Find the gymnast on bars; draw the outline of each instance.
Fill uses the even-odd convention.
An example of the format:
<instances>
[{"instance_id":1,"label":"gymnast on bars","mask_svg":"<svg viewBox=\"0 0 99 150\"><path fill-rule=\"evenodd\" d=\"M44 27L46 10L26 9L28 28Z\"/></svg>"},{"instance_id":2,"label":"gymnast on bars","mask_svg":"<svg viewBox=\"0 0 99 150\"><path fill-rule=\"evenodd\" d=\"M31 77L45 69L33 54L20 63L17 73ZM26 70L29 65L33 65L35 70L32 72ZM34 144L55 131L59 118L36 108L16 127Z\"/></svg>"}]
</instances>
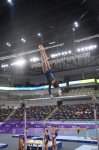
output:
<instances>
[{"instance_id":1,"label":"gymnast on bars","mask_svg":"<svg viewBox=\"0 0 99 150\"><path fill-rule=\"evenodd\" d=\"M45 75L46 76L49 87L48 92L49 90L49 94L52 98L53 97L51 93L51 85L55 88L57 88L57 95L60 96L61 96L61 90L57 81L52 73L52 70L50 65L48 61L48 58L46 54L45 49L43 46L44 45L39 45L38 47L40 51L41 58L42 62L42 68Z\"/></svg>"}]
</instances>

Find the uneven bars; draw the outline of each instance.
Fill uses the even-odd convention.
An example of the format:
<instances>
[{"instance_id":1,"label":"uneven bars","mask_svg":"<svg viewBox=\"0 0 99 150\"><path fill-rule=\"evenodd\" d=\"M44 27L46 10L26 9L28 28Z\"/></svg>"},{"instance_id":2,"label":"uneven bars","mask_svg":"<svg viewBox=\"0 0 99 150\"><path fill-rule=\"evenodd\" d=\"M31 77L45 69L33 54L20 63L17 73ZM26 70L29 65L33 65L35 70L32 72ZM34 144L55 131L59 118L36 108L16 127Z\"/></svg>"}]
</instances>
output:
<instances>
[{"instance_id":1,"label":"uneven bars","mask_svg":"<svg viewBox=\"0 0 99 150\"><path fill-rule=\"evenodd\" d=\"M25 99L23 100L29 101L42 100L70 100L77 99L75 100L79 99L83 99L87 98L90 99L91 98L92 100L92 95L77 95L75 96L63 96L50 98L50 97L43 98L39 98L29 99Z\"/></svg>"}]
</instances>

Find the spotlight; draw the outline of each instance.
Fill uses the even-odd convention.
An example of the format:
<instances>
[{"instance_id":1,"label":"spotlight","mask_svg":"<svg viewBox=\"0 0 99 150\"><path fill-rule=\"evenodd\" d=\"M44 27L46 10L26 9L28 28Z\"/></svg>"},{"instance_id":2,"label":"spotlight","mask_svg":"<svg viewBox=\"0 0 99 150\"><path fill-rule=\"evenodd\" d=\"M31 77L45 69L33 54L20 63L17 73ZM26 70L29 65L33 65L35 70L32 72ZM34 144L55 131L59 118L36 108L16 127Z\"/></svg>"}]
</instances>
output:
<instances>
[{"instance_id":1,"label":"spotlight","mask_svg":"<svg viewBox=\"0 0 99 150\"><path fill-rule=\"evenodd\" d=\"M13 4L12 0L7 0L7 1L10 5L14 5Z\"/></svg>"},{"instance_id":2,"label":"spotlight","mask_svg":"<svg viewBox=\"0 0 99 150\"><path fill-rule=\"evenodd\" d=\"M2 63L1 68L8 68L10 66L7 64L3 64Z\"/></svg>"},{"instance_id":3,"label":"spotlight","mask_svg":"<svg viewBox=\"0 0 99 150\"><path fill-rule=\"evenodd\" d=\"M25 43L27 41L23 38L21 38L21 41Z\"/></svg>"},{"instance_id":4,"label":"spotlight","mask_svg":"<svg viewBox=\"0 0 99 150\"><path fill-rule=\"evenodd\" d=\"M26 60L22 59L19 60L15 62L11 63L11 66L23 66L26 62Z\"/></svg>"},{"instance_id":5,"label":"spotlight","mask_svg":"<svg viewBox=\"0 0 99 150\"><path fill-rule=\"evenodd\" d=\"M93 50L94 49L93 45L90 45L89 48L89 50Z\"/></svg>"},{"instance_id":6,"label":"spotlight","mask_svg":"<svg viewBox=\"0 0 99 150\"><path fill-rule=\"evenodd\" d=\"M11 47L11 44L7 42L6 45L10 47Z\"/></svg>"},{"instance_id":7,"label":"spotlight","mask_svg":"<svg viewBox=\"0 0 99 150\"><path fill-rule=\"evenodd\" d=\"M68 54L71 54L71 51L69 49Z\"/></svg>"},{"instance_id":8,"label":"spotlight","mask_svg":"<svg viewBox=\"0 0 99 150\"><path fill-rule=\"evenodd\" d=\"M93 45L94 50L96 47L97 49L97 45Z\"/></svg>"},{"instance_id":9,"label":"spotlight","mask_svg":"<svg viewBox=\"0 0 99 150\"><path fill-rule=\"evenodd\" d=\"M9 2L7 3L12 3L12 0L6 0Z\"/></svg>"},{"instance_id":10,"label":"spotlight","mask_svg":"<svg viewBox=\"0 0 99 150\"><path fill-rule=\"evenodd\" d=\"M52 54L51 57L54 58L56 57L56 54Z\"/></svg>"},{"instance_id":11,"label":"spotlight","mask_svg":"<svg viewBox=\"0 0 99 150\"><path fill-rule=\"evenodd\" d=\"M77 50L77 52L80 52L81 51L79 47Z\"/></svg>"},{"instance_id":12,"label":"spotlight","mask_svg":"<svg viewBox=\"0 0 99 150\"><path fill-rule=\"evenodd\" d=\"M63 52L60 54L64 55L66 53Z\"/></svg>"},{"instance_id":13,"label":"spotlight","mask_svg":"<svg viewBox=\"0 0 99 150\"><path fill-rule=\"evenodd\" d=\"M84 51L84 48L81 48L81 51Z\"/></svg>"},{"instance_id":14,"label":"spotlight","mask_svg":"<svg viewBox=\"0 0 99 150\"><path fill-rule=\"evenodd\" d=\"M89 50L88 49L88 47L85 47L85 51Z\"/></svg>"},{"instance_id":15,"label":"spotlight","mask_svg":"<svg viewBox=\"0 0 99 150\"><path fill-rule=\"evenodd\" d=\"M35 62L39 61L39 58L35 57L30 59L31 62Z\"/></svg>"},{"instance_id":16,"label":"spotlight","mask_svg":"<svg viewBox=\"0 0 99 150\"><path fill-rule=\"evenodd\" d=\"M75 20L74 25L76 28L80 26L79 25L77 21L76 22Z\"/></svg>"},{"instance_id":17,"label":"spotlight","mask_svg":"<svg viewBox=\"0 0 99 150\"><path fill-rule=\"evenodd\" d=\"M65 52L65 55L67 55L67 52Z\"/></svg>"},{"instance_id":18,"label":"spotlight","mask_svg":"<svg viewBox=\"0 0 99 150\"><path fill-rule=\"evenodd\" d=\"M80 52L89 51L93 50L97 48L97 45L90 45L85 47L79 48L78 47L77 52Z\"/></svg>"},{"instance_id":19,"label":"spotlight","mask_svg":"<svg viewBox=\"0 0 99 150\"><path fill-rule=\"evenodd\" d=\"M37 37L41 37L41 33L36 34L39 36Z\"/></svg>"},{"instance_id":20,"label":"spotlight","mask_svg":"<svg viewBox=\"0 0 99 150\"><path fill-rule=\"evenodd\" d=\"M58 53L58 57L59 56L62 54Z\"/></svg>"},{"instance_id":21,"label":"spotlight","mask_svg":"<svg viewBox=\"0 0 99 150\"><path fill-rule=\"evenodd\" d=\"M75 28L72 28L73 31L75 31Z\"/></svg>"}]
</instances>

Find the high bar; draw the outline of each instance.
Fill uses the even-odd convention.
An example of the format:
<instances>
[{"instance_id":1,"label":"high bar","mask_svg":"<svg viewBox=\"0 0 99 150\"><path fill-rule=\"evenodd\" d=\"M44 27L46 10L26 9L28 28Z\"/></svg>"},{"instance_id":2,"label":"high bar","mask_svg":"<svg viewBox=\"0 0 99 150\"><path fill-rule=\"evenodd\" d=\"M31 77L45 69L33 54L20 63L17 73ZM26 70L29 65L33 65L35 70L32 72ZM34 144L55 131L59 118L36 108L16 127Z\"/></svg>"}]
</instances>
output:
<instances>
[{"instance_id":1,"label":"high bar","mask_svg":"<svg viewBox=\"0 0 99 150\"><path fill-rule=\"evenodd\" d=\"M43 100L54 100L59 101L59 100L63 101L68 100L77 100L88 99L92 99L92 95L78 95L74 96L64 96L56 97L50 98L52 97L40 98L29 99L25 99L23 100L30 101Z\"/></svg>"}]
</instances>

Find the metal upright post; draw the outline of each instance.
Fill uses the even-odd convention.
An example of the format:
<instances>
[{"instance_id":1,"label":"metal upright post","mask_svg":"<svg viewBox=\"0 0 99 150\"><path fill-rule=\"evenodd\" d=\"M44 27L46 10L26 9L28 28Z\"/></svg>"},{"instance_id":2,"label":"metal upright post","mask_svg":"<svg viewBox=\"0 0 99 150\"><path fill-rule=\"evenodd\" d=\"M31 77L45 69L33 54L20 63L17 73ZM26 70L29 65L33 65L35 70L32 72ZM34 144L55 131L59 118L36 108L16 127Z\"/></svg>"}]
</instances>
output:
<instances>
[{"instance_id":1,"label":"metal upright post","mask_svg":"<svg viewBox=\"0 0 99 150\"><path fill-rule=\"evenodd\" d=\"M98 134L98 130L97 121L97 115L96 102L96 98L97 97L93 96L93 100L94 108L94 115L95 127L97 140L98 150L99 150L99 141L98 136L99 138Z\"/></svg>"},{"instance_id":2,"label":"metal upright post","mask_svg":"<svg viewBox=\"0 0 99 150\"><path fill-rule=\"evenodd\" d=\"M26 130L26 102L24 102L24 150L27 150L27 146L26 141L27 137Z\"/></svg>"},{"instance_id":3,"label":"metal upright post","mask_svg":"<svg viewBox=\"0 0 99 150\"><path fill-rule=\"evenodd\" d=\"M74 54L76 54L75 41L75 28L72 28L73 38L73 44L74 48L73 46L74 50Z\"/></svg>"}]
</instances>

